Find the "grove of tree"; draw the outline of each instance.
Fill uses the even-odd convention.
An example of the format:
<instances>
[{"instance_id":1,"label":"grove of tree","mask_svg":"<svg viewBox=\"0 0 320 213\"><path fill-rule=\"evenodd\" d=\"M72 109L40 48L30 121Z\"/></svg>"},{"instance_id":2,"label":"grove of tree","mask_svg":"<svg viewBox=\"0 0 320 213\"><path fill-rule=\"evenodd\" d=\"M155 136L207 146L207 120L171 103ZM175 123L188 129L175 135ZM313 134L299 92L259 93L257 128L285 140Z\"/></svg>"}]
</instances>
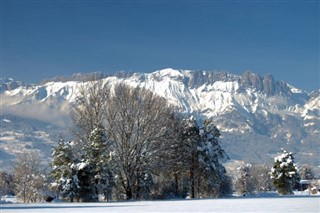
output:
<instances>
[{"instance_id":1,"label":"grove of tree","mask_svg":"<svg viewBox=\"0 0 320 213\"><path fill-rule=\"evenodd\" d=\"M140 87L132 88L122 83L110 88L104 85L102 81L98 81L98 83L94 82L88 87L79 88L78 102L73 107L73 116L74 126L72 130L73 138L72 142L61 142L54 152L53 169L52 175L55 181L53 185L58 189L59 195L68 200L97 201L103 194L105 199L143 199L177 197L217 197L230 192L230 181L223 166L220 161L228 158L219 145L219 131L211 120L200 121L188 116L184 116L180 114L162 98Z\"/></svg>"}]
</instances>

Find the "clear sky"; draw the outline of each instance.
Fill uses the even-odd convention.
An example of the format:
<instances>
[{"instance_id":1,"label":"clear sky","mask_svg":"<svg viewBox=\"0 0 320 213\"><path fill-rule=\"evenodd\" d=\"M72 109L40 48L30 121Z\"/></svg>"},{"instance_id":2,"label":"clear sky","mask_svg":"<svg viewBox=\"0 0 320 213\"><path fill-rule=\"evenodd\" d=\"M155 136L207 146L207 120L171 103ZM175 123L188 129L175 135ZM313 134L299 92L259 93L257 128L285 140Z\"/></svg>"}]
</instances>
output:
<instances>
[{"instance_id":1,"label":"clear sky","mask_svg":"<svg viewBox=\"0 0 320 213\"><path fill-rule=\"evenodd\" d=\"M1 0L1 76L38 84L40 80L60 75L70 76L74 73L98 71L112 73L120 70L134 72L150 72L164 68L200 70L225 70L238 75L248 70L264 75L270 73L278 80L283 80L299 88L309 91L320 88L320 59L319 55L320 43L320 4L318 0L291 0L268 1L262 0L248 1L191 1L166 0L140 1L118 1L86 0L82 1L62 0Z\"/></svg>"}]
</instances>

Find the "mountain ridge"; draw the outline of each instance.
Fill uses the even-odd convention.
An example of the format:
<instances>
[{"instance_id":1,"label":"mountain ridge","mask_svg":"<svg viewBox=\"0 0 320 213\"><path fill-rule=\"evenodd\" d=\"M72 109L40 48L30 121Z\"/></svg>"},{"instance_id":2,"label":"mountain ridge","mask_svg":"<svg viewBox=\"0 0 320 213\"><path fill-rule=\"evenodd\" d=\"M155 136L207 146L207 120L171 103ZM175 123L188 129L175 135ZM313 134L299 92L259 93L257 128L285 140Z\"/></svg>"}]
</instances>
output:
<instances>
[{"instance_id":1,"label":"mountain ridge","mask_svg":"<svg viewBox=\"0 0 320 213\"><path fill-rule=\"evenodd\" d=\"M115 76L104 77L103 75L97 76L107 85L113 85L117 83L124 83L134 87L138 86L150 90L167 99L169 103L178 107L181 112L194 114L200 118L208 117L212 118L222 133L222 146L227 152L231 158L253 162L268 162L270 156L282 147L290 149L296 153L303 163L318 165L319 150L315 149L319 145L319 127L320 123L319 90L308 93L297 88L283 81L277 81L269 74L262 76L249 71L241 75L236 75L223 71L202 71L176 70L168 68L150 73L133 73L129 74L121 73ZM65 81L57 76L62 81L51 81L38 85L29 85L22 83L12 83L15 81L0 81L1 101L2 114L11 114L40 120L59 125L63 127L70 125L67 120L68 110L71 105L75 103L79 85L87 85L86 78L93 80L89 74L83 75L74 75L73 79L78 78L79 82L75 80ZM37 113L28 108L38 108Z\"/></svg>"}]
</instances>

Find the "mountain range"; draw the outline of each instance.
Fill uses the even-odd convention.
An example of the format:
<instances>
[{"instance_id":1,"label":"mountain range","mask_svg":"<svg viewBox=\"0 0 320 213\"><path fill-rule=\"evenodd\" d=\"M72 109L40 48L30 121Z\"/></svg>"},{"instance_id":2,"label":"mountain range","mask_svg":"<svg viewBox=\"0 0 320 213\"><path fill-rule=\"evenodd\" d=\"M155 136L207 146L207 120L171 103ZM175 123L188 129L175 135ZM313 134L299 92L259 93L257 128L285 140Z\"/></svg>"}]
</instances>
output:
<instances>
[{"instance_id":1,"label":"mountain range","mask_svg":"<svg viewBox=\"0 0 320 213\"><path fill-rule=\"evenodd\" d=\"M150 73L121 73L111 76L94 73L106 84L111 85L122 82L133 87L143 87L165 98L182 112L194 115L200 119L209 118L213 119L221 133L221 145L231 159L246 161L252 163L261 163L272 164L273 156L283 148L294 153L298 164L307 164L314 167L319 167L320 147L320 134L319 130L320 122L320 89L309 93L282 81L277 81L269 74L263 76L247 71L241 75L236 75L223 71L202 71L176 70L167 68ZM52 149L57 143L60 137L69 138L68 128L72 125L69 114L70 106L75 104L78 91L80 85L86 85L92 78L92 74L76 74L70 77L58 77L46 80L37 85L31 85L11 79L0 79L1 115L0 151L2 168L10 170L13 160L17 154L29 150L38 150L45 162L49 161Z\"/></svg>"}]
</instances>

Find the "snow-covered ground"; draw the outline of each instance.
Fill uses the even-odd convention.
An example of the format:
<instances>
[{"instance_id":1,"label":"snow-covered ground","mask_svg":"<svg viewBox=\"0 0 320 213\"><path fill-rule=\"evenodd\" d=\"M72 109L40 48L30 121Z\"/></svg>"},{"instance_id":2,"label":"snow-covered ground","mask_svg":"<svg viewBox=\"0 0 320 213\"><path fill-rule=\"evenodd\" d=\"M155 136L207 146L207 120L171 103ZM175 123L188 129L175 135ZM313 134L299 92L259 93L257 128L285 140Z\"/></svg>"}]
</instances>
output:
<instances>
[{"instance_id":1,"label":"snow-covered ground","mask_svg":"<svg viewBox=\"0 0 320 213\"><path fill-rule=\"evenodd\" d=\"M244 212L303 212L320 212L320 196L294 196L280 197L246 198L236 198L212 199L190 200L160 201L145 201L123 202L95 203L51 203L29 204L1 204L0 211L1 213L26 212L38 213L42 212L49 213L58 212L73 213L85 213L89 212L93 213L118 212L166 212Z\"/></svg>"}]
</instances>

